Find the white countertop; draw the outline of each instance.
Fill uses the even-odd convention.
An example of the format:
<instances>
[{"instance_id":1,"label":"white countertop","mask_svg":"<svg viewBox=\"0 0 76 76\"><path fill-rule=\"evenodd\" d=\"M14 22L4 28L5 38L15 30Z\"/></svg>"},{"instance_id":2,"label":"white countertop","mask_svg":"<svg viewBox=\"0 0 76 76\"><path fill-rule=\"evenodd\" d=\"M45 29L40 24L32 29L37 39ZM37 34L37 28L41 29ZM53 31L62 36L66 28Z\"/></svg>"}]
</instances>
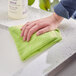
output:
<instances>
[{"instance_id":1,"label":"white countertop","mask_svg":"<svg viewBox=\"0 0 76 76\"><path fill-rule=\"evenodd\" d=\"M62 23L61 23L59 28L61 32L63 39L63 40L55 45L51 48L50 48L40 55L37 56L32 58L29 60L25 62L21 62L21 61L18 55L16 47L12 38L7 30L3 30L1 25L0 28L0 76L14 76L12 75L17 76L17 75L20 76L44 76L45 74L53 69L68 58L73 54L76 52L76 21L72 19L68 20L64 19ZM9 18L8 19L7 10L7 0L5 1L1 0L0 5L0 24L2 24L8 27L12 26L25 24L28 21L30 21L45 17L51 15L51 13L49 12L44 11L29 7L28 15L25 19L19 20L13 20ZM19 71L17 74L16 72L19 70Z\"/></svg>"}]
</instances>

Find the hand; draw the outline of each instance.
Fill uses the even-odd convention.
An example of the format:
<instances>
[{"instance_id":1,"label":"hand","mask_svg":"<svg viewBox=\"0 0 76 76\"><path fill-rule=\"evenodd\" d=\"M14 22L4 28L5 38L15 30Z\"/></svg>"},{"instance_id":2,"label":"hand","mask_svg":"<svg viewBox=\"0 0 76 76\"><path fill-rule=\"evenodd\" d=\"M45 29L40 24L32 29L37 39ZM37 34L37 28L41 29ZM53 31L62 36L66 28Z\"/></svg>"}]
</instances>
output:
<instances>
[{"instance_id":1,"label":"hand","mask_svg":"<svg viewBox=\"0 0 76 76\"><path fill-rule=\"evenodd\" d=\"M22 33L21 31L21 37L23 37L24 42L25 40L29 41L32 35L36 32L36 34L37 36L52 30L54 30L58 27L59 23L64 19L60 16L59 16L55 13L53 13L52 16L51 16L37 20L36 21L28 22L21 28Z\"/></svg>"}]
</instances>

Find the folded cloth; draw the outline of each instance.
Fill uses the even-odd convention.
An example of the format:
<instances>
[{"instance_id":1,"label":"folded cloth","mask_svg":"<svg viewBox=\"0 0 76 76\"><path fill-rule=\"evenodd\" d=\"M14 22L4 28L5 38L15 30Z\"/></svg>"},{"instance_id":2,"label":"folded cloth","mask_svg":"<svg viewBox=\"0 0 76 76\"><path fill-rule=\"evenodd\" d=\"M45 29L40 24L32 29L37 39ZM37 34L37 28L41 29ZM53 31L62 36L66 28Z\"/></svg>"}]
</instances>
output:
<instances>
[{"instance_id":1,"label":"folded cloth","mask_svg":"<svg viewBox=\"0 0 76 76\"><path fill-rule=\"evenodd\" d=\"M31 37L31 39L28 43L27 41L24 42L22 37L20 36L21 32L20 28L23 26L14 26L9 28L10 33L12 36L15 42L19 55L22 61L23 61L33 56L34 55L35 55L42 52L53 45L60 41L62 38L60 33L58 29L57 29L53 31L48 32L39 36L36 36L36 33L32 35L34 36Z\"/></svg>"}]
</instances>

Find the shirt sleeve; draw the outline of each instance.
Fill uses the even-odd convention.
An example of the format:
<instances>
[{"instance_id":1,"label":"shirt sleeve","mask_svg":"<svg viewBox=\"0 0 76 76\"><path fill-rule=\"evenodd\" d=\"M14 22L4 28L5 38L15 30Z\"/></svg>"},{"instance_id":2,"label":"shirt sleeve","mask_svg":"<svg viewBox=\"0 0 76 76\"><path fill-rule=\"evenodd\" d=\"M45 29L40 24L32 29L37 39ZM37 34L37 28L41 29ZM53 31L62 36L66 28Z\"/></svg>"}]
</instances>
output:
<instances>
[{"instance_id":1,"label":"shirt sleeve","mask_svg":"<svg viewBox=\"0 0 76 76\"><path fill-rule=\"evenodd\" d=\"M76 9L76 0L62 0L58 3L60 4L57 4L54 8L55 13L58 14L58 15L68 19L71 17L72 17L72 16L74 13Z\"/></svg>"}]
</instances>

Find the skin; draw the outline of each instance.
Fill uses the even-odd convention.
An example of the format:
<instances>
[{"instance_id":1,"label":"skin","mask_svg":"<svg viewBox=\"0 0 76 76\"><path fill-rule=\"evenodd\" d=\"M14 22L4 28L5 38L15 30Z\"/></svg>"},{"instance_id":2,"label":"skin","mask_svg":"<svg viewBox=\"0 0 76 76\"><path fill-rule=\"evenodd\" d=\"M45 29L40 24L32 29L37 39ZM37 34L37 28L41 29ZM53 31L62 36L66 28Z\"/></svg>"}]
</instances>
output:
<instances>
[{"instance_id":1,"label":"skin","mask_svg":"<svg viewBox=\"0 0 76 76\"><path fill-rule=\"evenodd\" d=\"M54 12L51 16L44 18L36 20L37 21L27 22L21 29L21 37L23 37L23 40L26 41L30 41L31 37L35 32L37 36L38 36L45 33L49 31L55 30L63 19L64 18L60 16L55 13Z\"/></svg>"}]
</instances>

